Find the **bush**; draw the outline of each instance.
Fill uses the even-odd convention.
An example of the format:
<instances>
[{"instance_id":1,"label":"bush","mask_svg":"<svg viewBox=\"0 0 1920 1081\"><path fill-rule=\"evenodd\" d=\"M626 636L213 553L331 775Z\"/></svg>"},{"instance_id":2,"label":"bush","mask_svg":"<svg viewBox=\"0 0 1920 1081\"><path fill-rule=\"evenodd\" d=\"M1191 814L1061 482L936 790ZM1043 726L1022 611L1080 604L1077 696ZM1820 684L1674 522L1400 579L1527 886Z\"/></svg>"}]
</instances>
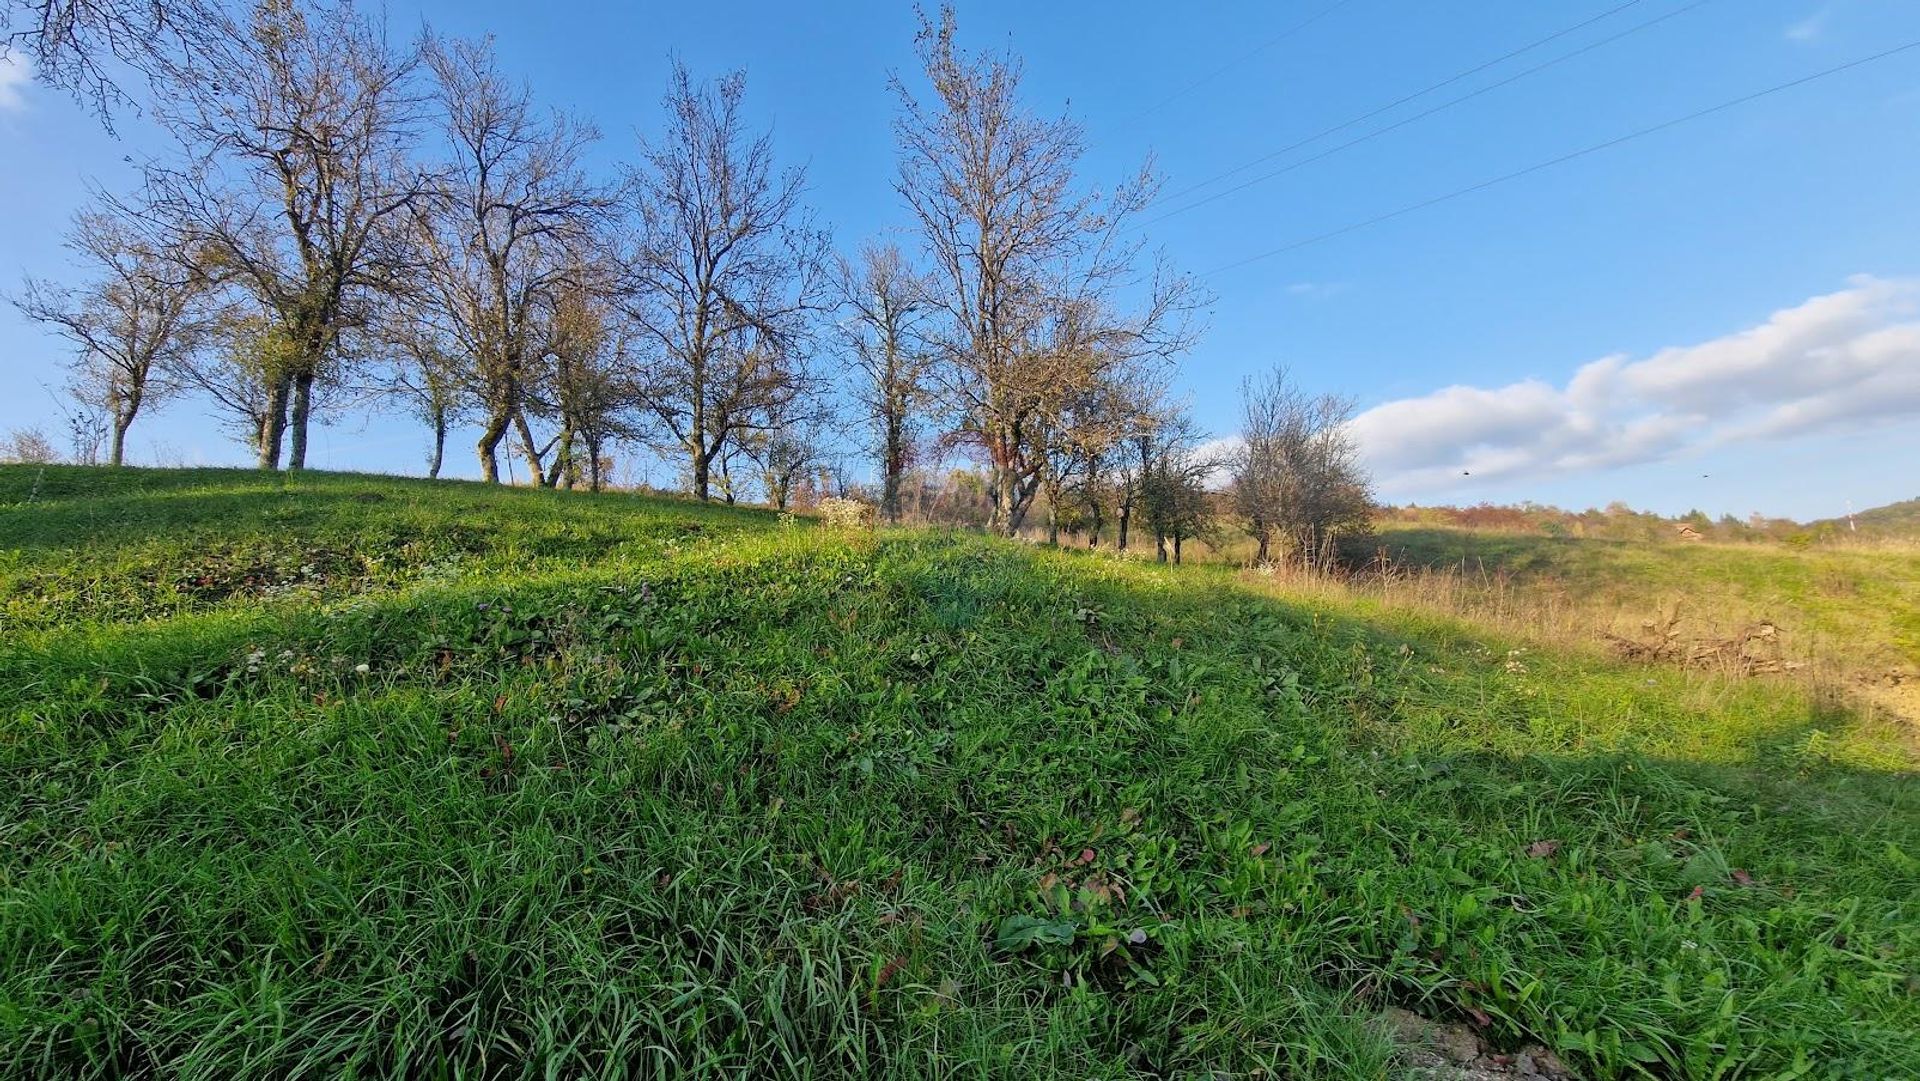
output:
<instances>
[{"instance_id":1,"label":"bush","mask_svg":"<svg viewBox=\"0 0 1920 1081\"><path fill-rule=\"evenodd\" d=\"M0 441L0 463L37 464L48 464L59 461L59 455L51 442L41 430L36 428L14 429L6 438Z\"/></svg>"},{"instance_id":2,"label":"bush","mask_svg":"<svg viewBox=\"0 0 1920 1081\"><path fill-rule=\"evenodd\" d=\"M872 529L876 519L875 509L872 505L856 499L830 497L820 501L817 507L823 521L831 527L845 529Z\"/></svg>"}]
</instances>

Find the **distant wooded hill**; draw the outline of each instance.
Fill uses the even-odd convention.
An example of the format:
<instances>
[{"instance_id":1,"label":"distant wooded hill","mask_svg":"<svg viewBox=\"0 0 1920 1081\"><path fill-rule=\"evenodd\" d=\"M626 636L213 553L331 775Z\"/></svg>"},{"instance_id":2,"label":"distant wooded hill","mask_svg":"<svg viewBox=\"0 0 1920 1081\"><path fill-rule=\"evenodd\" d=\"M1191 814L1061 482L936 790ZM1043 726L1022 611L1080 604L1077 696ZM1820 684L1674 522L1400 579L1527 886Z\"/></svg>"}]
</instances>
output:
<instances>
[{"instance_id":1,"label":"distant wooded hill","mask_svg":"<svg viewBox=\"0 0 1920 1081\"><path fill-rule=\"evenodd\" d=\"M1689 532L1701 539L1732 541L1792 540L1802 542L1832 538L1851 533L1881 539L1920 538L1920 497L1841 516L1803 523L1788 518L1769 518L1757 513L1742 519L1728 514L1716 519L1698 510L1674 517L1634 509L1620 502L1579 512L1542 504L1451 506L1393 506L1382 508L1378 516L1382 525L1437 525L1459 528L1634 540L1678 538Z\"/></svg>"},{"instance_id":2,"label":"distant wooded hill","mask_svg":"<svg viewBox=\"0 0 1920 1081\"><path fill-rule=\"evenodd\" d=\"M1920 537L1920 498L1914 498L1858 512L1851 517L1858 532L1891 537ZM1818 530L1829 528L1845 531L1850 529L1848 518L1843 516L1810 523L1809 528Z\"/></svg>"}]
</instances>

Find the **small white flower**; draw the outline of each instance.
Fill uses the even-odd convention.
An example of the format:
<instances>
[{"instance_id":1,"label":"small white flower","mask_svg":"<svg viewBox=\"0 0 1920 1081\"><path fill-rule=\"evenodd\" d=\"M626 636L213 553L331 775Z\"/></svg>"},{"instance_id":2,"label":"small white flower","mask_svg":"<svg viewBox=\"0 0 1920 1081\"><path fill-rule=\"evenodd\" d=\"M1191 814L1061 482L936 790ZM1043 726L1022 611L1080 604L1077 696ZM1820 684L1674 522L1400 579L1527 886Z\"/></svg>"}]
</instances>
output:
<instances>
[{"instance_id":1,"label":"small white flower","mask_svg":"<svg viewBox=\"0 0 1920 1081\"><path fill-rule=\"evenodd\" d=\"M370 673L370 665L366 663L361 663L355 666L355 672L363 676Z\"/></svg>"}]
</instances>

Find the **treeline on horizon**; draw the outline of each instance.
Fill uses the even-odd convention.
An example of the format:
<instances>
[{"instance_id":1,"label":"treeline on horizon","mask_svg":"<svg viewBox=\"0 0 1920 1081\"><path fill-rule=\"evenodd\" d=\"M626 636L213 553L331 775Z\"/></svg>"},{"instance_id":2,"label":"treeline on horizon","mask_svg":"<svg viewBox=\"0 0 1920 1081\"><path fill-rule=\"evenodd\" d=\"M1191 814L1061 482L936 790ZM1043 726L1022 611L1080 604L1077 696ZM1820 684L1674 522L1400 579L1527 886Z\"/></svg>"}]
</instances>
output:
<instances>
[{"instance_id":1,"label":"treeline on horizon","mask_svg":"<svg viewBox=\"0 0 1920 1081\"><path fill-rule=\"evenodd\" d=\"M496 62L490 42L422 34L402 44L348 1L264 0L246 7L182 0L132 55L172 148L143 163L134 190L103 193L73 221L68 241L87 277L77 286L30 279L13 302L74 347L65 426L74 460L121 464L134 421L174 397L194 398L266 469L305 469L313 421L349 408L415 415L425 431L428 476L440 475L455 430L478 429L474 453L485 481L516 471L547 488L603 488L620 454L653 454L696 499L757 500L779 507L869 462L880 515L901 521L908 478L970 467L981 479L962 517L1011 536L1043 510L1047 534L1152 532L1163 552L1233 516L1260 550L1306 551L1365 524L1372 500L1346 430L1350 401L1300 392L1279 368L1243 385L1244 448L1212 457L1171 381L1211 299L1141 236L1136 222L1161 189L1150 167L1103 186L1080 175L1084 133L1068 116L1042 116L1021 103L1018 57L961 50L952 9L920 15L914 77L893 76L896 191L908 223L898 236L837 247L807 206L805 169L779 162L770 135L747 122L743 73L701 78L676 61L662 103L662 122L613 170L591 172L586 153L602 139L591 120L550 109ZM122 95L96 64L105 31L48 23L26 38L49 78L110 111ZM52 454L43 431L15 436L15 459Z\"/></svg>"},{"instance_id":2,"label":"treeline on horizon","mask_svg":"<svg viewBox=\"0 0 1920 1081\"><path fill-rule=\"evenodd\" d=\"M1621 501L1579 511L1528 501L1517 504L1431 505L1383 505L1376 509L1375 521L1384 526L1431 527L1635 541L1690 539L1727 542L1781 542L1799 544L1854 536L1878 538L1920 536L1920 498L1841 517L1807 522L1755 512L1743 518L1727 513L1716 518L1696 508L1676 517L1635 509Z\"/></svg>"}]
</instances>

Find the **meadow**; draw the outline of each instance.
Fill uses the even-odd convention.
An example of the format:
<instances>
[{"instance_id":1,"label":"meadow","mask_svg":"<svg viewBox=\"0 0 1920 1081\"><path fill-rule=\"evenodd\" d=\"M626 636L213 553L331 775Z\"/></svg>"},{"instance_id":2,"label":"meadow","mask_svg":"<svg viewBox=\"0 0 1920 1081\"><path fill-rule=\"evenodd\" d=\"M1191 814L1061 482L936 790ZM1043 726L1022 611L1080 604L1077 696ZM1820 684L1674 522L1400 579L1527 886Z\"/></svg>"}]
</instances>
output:
<instances>
[{"instance_id":1,"label":"meadow","mask_svg":"<svg viewBox=\"0 0 1920 1081\"><path fill-rule=\"evenodd\" d=\"M1559 536L1501 530L1388 526L1368 540L1372 565L1346 581L1350 595L1396 606L1437 610L1563 648L1596 648L1622 655L1653 654L1734 675L1760 670L1788 671L1811 687L1920 723L1920 540L1838 533L1817 543L1691 542L1667 536L1655 540Z\"/></svg>"},{"instance_id":2,"label":"meadow","mask_svg":"<svg viewBox=\"0 0 1920 1081\"><path fill-rule=\"evenodd\" d=\"M745 508L347 475L0 466L0 1077L1400 1077L1409 1051L1379 1019L1389 1006L1467 1027L1495 1049L1544 1044L1582 1077L1899 1077L1920 1065L1920 789L1909 727L1805 682L1635 662L1528 634L1520 624L1208 567L1166 567L940 531L841 532ZM1828 610L1838 639L1884 587L1869 561ZM1891 616L1870 633L1898 647L1914 629Z\"/></svg>"}]
</instances>

